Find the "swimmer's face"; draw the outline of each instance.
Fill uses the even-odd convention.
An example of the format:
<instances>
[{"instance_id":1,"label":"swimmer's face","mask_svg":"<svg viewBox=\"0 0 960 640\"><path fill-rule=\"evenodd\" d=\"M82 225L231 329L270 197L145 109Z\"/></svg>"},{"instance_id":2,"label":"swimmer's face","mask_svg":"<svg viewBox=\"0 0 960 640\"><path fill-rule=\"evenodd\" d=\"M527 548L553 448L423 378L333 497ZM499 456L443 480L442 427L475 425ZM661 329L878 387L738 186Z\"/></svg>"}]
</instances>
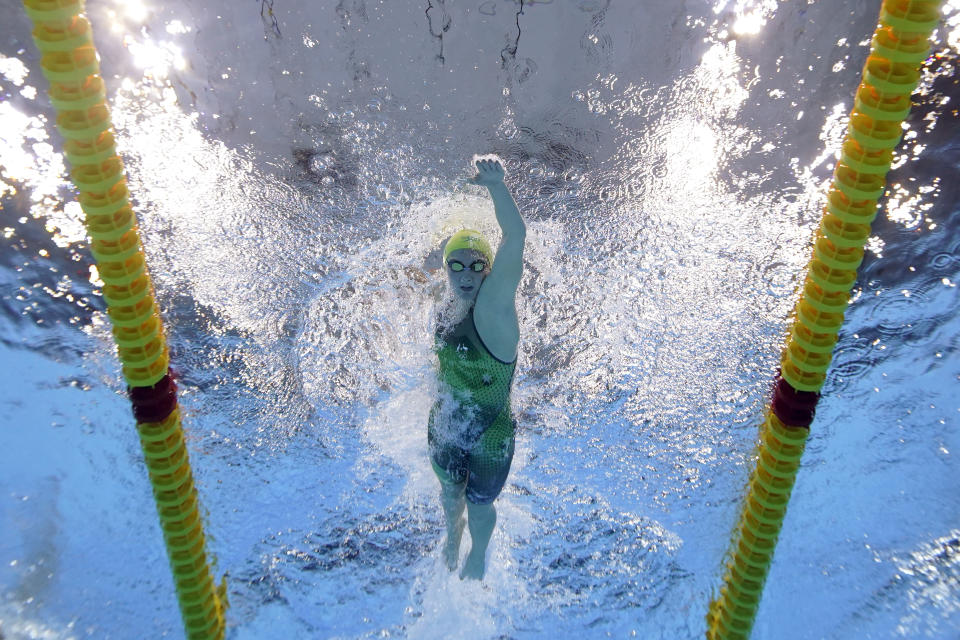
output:
<instances>
[{"instance_id":1,"label":"swimmer's face","mask_svg":"<svg viewBox=\"0 0 960 640\"><path fill-rule=\"evenodd\" d=\"M451 252L447 258L445 268L452 289L457 297L470 301L475 301L481 283L490 271L490 266L485 256L477 250L463 248ZM459 271L455 271L459 266L463 266Z\"/></svg>"}]
</instances>

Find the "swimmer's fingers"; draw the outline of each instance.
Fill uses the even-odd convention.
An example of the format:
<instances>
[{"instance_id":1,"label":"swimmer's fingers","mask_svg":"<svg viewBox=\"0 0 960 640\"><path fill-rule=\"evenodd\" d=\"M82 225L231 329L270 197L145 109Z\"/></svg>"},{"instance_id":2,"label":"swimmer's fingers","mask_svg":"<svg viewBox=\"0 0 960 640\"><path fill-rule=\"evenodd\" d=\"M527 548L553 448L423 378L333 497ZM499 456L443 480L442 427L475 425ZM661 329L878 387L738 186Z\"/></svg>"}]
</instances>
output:
<instances>
[{"instance_id":1,"label":"swimmer's fingers","mask_svg":"<svg viewBox=\"0 0 960 640\"><path fill-rule=\"evenodd\" d=\"M470 179L471 184L488 185L492 185L503 180L505 172L501 164L498 160L490 159L478 159L475 163L477 170L477 175Z\"/></svg>"},{"instance_id":2,"label":"swimmer's fingers","mask_svg":"<svg viewBox=\"0 0 960 640\"><path fill-rule=\"evenodd\" d=\"M499 161L494 159L480 159L476 161L477 170L482 174L497 174L501 178L505 175L505 170Z\"/></svg>"}]
</instances>

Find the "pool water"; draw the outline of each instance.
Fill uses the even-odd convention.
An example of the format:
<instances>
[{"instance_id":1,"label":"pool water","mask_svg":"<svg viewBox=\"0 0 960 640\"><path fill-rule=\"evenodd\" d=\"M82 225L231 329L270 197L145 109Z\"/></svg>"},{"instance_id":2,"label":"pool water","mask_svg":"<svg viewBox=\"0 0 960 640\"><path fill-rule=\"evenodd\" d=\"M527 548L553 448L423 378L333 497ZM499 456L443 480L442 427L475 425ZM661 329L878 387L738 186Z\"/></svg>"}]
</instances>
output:
<instances>
[{"instance_id":1,"label":"pool water","mask_svg":"<svg viewBox=\"0 0 960 640\"><path fill-rule=\"evenodd\" d=\"M758 430L880 3L747 1L635 3L617 0L388 3L383 1L146 3L88 2L151 273L164 315L215 574L229 576L228 638L702 638L754 456ZM949 0L910 116L827 380L754 628L754 639L955 638L960 635L959 393L960 165L957 102L960 2ZM74 191L69 184L27 19L12 1L0 30L0 360L0 638L182 638L182 628L150 489ZM432 322L444 282L437 255L443 238L467 223L496 236L492 207L482 190L465 184L474 153L498 153L529 229L518 306L522 335L513 402L520 429L483 583L462 582L443 567L439 487L427 460L426 420L433 398Z\"/></svg>"}]
</instances>

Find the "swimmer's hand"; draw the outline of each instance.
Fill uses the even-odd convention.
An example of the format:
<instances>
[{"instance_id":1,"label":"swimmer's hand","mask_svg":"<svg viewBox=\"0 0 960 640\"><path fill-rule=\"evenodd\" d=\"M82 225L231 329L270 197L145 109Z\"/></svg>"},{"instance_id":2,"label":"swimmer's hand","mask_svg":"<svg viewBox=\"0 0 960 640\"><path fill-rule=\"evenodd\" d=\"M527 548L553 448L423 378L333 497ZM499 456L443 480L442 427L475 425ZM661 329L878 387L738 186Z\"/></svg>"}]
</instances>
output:
<instances>
[{"instance_id":1,"label":"swimmer's hand","mask_svg":"<svg viewBox=\"0 0 960 640\"><path fill-rule=\"evenodd\" d=\"M503 167L499 161L494 159L478 159L474 162L477 168L477 175L468 180L469 183L484 186L491 187L503 182L505 172Z\"/></svg>"}]
</instances>

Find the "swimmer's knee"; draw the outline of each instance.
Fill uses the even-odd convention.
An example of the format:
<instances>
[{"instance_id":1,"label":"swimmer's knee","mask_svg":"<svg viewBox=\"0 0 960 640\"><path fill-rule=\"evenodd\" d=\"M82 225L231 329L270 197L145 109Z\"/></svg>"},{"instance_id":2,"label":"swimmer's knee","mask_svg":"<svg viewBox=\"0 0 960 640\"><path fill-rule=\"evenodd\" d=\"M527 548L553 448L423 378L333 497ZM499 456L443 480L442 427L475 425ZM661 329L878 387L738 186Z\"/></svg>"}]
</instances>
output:
<instances>
[{"instance_id":1,"label":"swimmer's knee","mask_svg":"<svg viewBox=\"0 0 960 640\"><path fill-rule=\"evenodd\" d=\"M450 498L460 500L464 499L466 487L466 480L458 483L441 479L440 483L441 485L441 492L445 498Z\"/></svg>"}]
</instances>

